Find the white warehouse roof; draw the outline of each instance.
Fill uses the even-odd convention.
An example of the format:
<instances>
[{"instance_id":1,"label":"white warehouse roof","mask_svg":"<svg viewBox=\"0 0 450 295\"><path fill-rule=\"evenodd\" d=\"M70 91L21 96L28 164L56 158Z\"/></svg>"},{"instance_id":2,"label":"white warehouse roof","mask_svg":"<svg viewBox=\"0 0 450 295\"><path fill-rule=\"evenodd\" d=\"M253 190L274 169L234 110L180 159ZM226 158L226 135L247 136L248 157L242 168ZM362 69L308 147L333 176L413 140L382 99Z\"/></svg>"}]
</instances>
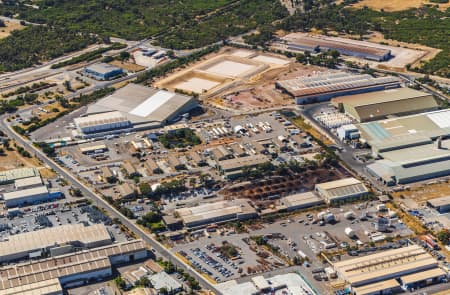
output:
<instances>
[{"instance_id":1,"label":"white warehouse roof","mask_svg":"<svg viewBox=\"0 0 450 295\"><path fill-rule=\"evenodd\" d=\"M83 117L75 118L74 121L76 125L82 128L100 125L112 124L122 122L126 122L129 120L119 112L117 111L113 111L111 112L110 112L95 114Z\"/></svg>"},{"instance_id":2,"label":"white warehouse roof","mask_svg":"<svg viewBox=\"0 0 450 295\"><path fill-rule=\"evenodd\" d=\"M48 190L46 186L42 186L38 187L21 190L19 190L12 192L4 193L3 196L4 200L7 201L29 197L41 194L48 193Z\"/></svg>"},{"instance_id":3,"label":"white warehouse roof","mask_svg":"<svg viewBox=\"0 0 450 295\"><path fill-rule=\"evenodd\" d=\"M119 112L131 122L134 124L160 123L173 120L177 116L188 111L197 106L196 100L192 97L172 92L166 91L131 83L116 91L112 94L100 100L88 108L87 114L94 114L115 111Z\"/></svg>"}]
</instances>

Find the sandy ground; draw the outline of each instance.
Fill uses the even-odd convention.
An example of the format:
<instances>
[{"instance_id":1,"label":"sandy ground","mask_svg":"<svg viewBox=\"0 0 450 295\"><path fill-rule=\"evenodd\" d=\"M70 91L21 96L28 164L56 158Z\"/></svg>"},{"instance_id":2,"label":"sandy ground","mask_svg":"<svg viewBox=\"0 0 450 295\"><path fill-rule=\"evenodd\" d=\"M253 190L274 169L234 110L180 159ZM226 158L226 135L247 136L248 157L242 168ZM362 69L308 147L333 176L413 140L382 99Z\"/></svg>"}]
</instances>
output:
<instances>
[{"instance_id":1,"label":"sandy ground","mask_svg":"<svg viewBox=\"0 0 450 295\"><path fill-rule=\"evenodd\" d=\"M255 66L238 62L228 60L224 60L206 69L205 70L205 71L222 76L238 77L239 76L251 70L255 69Z\"/></svg>"},{"instance_id":2,"label":"sandy ground","mask_svg":"<svg viewBox=\"0 0 450 295\"><path fill-rule=\"evenodd\" d=\"M140 65L128 62L122 62L117 60L113 60L115 61L110 62L110 64L123 69L129 72L137 72L141 71L145 69L145 67Z\"/></svg>"},{"instance_id":3,"label":"sandy ground","mask_svg":"<svg viewBox=\"0 0 450 295\"><path fill-rule=\"evenodd\" d=\"M436 198L444 196L450 195L450 187L449 183L443 182L445 183L440 183L418 186L411 188L410 190L398 192L393 193L393 196L398 198L402 195L407 198L411 198L416 202L420 204L427 201L427 200Z\"/></svg>"},{"instance_id":4,"label":"sandy ground","mask_svg":"<svg viewBox=\"0 0 450 295\"><path fill-rule=\"evenodd\" d=\"M15 30L19 30L24 28L25 27L19 24L21 23L17 22L5 21L5 23L6 27L4 27L0 28L0 39L4 38L10 35L11 32Z\"/></svg>"},{"instance_id":5,"label":"sandy ground","mask_svg":"<svg viewBox=\"0 0 450 295\"><path fill-rule=\"evenodd\" d=\"M291 105L295 102L290 96L283 94L274 87L276 80L282 80L289 79L301 76L309 75L321 70L321 68L311 66L307 66L299 64L290 64L292 65L272 69L252 77L250 82L230 88L226 92L219 94L221 95L211 102L217 106L233 109L238 109L242 111L248 111L258 109L263 109L281 106Z\"/></svg>"},{"instance_id":6,"label":"sandy ground","mask_svg":"<svg viewBox=\"0 0 450 295\"><path fill-rule=\"evenodd\" d=\"M41 166L42 164L38 159L34 158L26 158L21 156L16 150L8 151L5 148L5 156L0 156L0 171L4 171L6 170L13 169L21 167L37 167L43 178L52 178L57 175L51 170L45 167ZM11 142L11 147L13 147L13 142Z\"/></svg>"},{"instance_id":7,"label":"sandy ground","mask_svg":"<svg viewBox=\"0 0 450 295\"><path fill-rule=\"evenodd\" d=\"M360 8L366 6L373 9L378 10L382 9L386 11L397 11L406 10L410 8L415 8L423 6L425 4L438 5L440 10L445 10L450 7L450 3L441 4L433 3L429 1L419 0L363 0L355 4L351 7Z\"/></svg>"},{"instance_id":8,"label":"sandy ground","mask_svg":"<svg viewBox=\"0 0 450 295\"><path fill-rule=\"evenodd\" d=\"M247 92L260 80L264 77L265 73L270 72L275 69L287 68L292 61L282 56L267 54L261 54L255 51L244 49L224 48L217 53L210 54L199 62L169 75L155 82L154 86L161 88L174 89L182 89L189 92L195 92L201 94L201 99L208 99L208 103L218 104L215 106L224 107L222 99L230 99L228 107L233 107L240 108L241 104L240 98L234 99L230 97L224 97L237 90ZM272 99L269 96L268 100L259 93L253 94L243 94L242 102L250 107L262 107Z\"/></svg>"},{"instance_id":9,"label":"sandy ground","mask_svg":"<svg viewBox=\"0 0 450 295\"><path fill-rule=\"evenodd\" d=\"M204 79L197 77L193 77L191 78L178 84L176 84L176 88L190 92L201 93L205 92L215 87L220 84L220 82Z\"/></svg>"},{"instance_id":10,"label":"sandy ground","mask_svg":"<svg viewBox=\"0 0 450 295\"><path fill-rule=\"evenodd\" d=\"M384 42L390 45L395 51L393 51L394 54L398 51L403 50L405 59L402 63L395 62L392 66L396 66L398 67L410 63L413 67L417 66L422 61L427 61L432 59L442 50L415 43L408 43L384 38L383 34L377 32L373 32L370 37L368 41L376 43ZM417 55L409 53L409 51L417 52ZM385 64L389 66L389 62Z\"/></svg>"}]
</instances>

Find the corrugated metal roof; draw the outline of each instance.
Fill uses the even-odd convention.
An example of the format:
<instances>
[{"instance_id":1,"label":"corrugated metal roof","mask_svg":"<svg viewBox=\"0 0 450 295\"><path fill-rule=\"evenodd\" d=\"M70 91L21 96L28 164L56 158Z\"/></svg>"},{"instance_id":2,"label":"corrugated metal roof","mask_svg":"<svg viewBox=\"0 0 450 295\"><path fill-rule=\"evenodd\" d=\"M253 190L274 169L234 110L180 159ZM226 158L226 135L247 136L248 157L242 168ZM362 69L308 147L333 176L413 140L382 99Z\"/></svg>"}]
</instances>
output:
<instances>
[{"instance_id":1,"label":"corrugated metal roof","mask_svg":"<svg viewBox=\"0 0 450 295\"><path fill-rule=\"evenodd\" d=\"M23 198L34 196L41 194L42 194L48 193L48 190L46 186L42 186L38 187L32 188L27 189L19 190L12 192L4 193L3 196L4 200L6 201Z\"/></svg>"},{"instance_id":2,"label":"corrugated metal roof","mask_svg":"<svg viewBox=\"0 0 450 295\"><path fill-rule=\"evenodd\" d=\"M385 77L379 77L375 78L369 75L352 74L344 73L338 75L327 73L320 73L311 77L301 77L294 79L278 81L277 85L283 88L293 96L296 97L303 97L313 95L317 95L351 89L363 88L377 85L381 85L395 83L399 83L399 79L391 76Z\"/></svg>"},{"instance_id":3,"label":"corrugated metal roof","mask_svg":"<svg viewBox=\"0 0 450 295\"><path fill-rule=\"evenodd\" d=\"M88 245L94 242L111 240L110 234L103 224L96 224L89 226L85 226L82 224L68 224L64 225L15 235L10 236L8 241L2 242L0 244L0 254L3 258L17 253L28 252L38 249L43 249L58 244L64 244L76 241L82 244Z\"/></svg>"}]
</instances>

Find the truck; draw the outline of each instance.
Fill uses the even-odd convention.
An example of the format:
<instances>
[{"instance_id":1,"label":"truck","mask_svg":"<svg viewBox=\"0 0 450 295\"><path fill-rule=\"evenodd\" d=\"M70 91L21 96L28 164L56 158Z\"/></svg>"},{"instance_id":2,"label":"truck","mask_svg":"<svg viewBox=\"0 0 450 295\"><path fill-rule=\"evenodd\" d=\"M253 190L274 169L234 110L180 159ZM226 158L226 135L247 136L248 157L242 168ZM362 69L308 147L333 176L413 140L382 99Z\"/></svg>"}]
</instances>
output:
<instances>
[{"instance_id":1,"label":"truck","mask_svg":"<svg viewBox=\"0 0 450 295\"><path fill-rule=\"evenodd\" d=\"M301 256L302 259L306 259L307 257L307 256L303 251L299 250L297 252L300 258Z\"/></svg>"}]
</instances>

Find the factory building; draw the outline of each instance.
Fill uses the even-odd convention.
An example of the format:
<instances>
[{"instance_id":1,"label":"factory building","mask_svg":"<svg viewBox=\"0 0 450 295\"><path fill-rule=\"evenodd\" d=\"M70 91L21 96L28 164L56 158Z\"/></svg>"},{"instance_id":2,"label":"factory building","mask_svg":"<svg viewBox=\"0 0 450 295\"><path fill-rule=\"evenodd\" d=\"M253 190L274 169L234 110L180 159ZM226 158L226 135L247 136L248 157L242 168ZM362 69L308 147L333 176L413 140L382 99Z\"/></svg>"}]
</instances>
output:
<instances>
[{"instance_id":1,"label":"factory building","mask_svg":"<svg viewBox=\"0 0 450 295\"><path fill-rule=\"evenodd\" d=\"M228 179L232 179L241 176L244 168L253 168L259 165L269 162L269 159L263 155L258 154L242 157L217 161L217 166L220 172Z\"/></svg>"},{"instance_id":2,"label":"factory building","mask_svg":"<svg viewBox=\"0 0 450 295\"><path fill-rule=\"evenodd\" d=\"M339 52L340 54L380 62L389 60L392 56L390 50L376 44L370 46L366 43L359 41L321 35L313 35L302 33L291 33L282 38L287 44L288 50L303 51L308 51L313 53L324 52L335 50Z\"/></svg>"},{"instance_id":3,"label":"factory building","mask_svg":"<svg viewBox=\"0 0 450 295\"><path fill-rule=\"evenodd\" d=\"M130 262L147 257L147 251L142 240L134 240L125 242L118 243L94 249L81 251L73 253L45 259L31 261L14 265L7 266L0 268L0 295L63 295L63 287L70 287L82 285L89 282L107 278L112 276L113 272L112 267L118 264Z\"/></svg>"},{"instance_id":4,"label":"factory building","mask_svg":"<svg viewBox=\"0 0 450 295\"><path fill-rule=\"evenodd\" d=\"M41 185L41 186L23 189L24 190L18 190L11 192L3 193L3 198L5 202L6 207L10 208L24 205L29 204L34 204L42 202L48 201L59 198L61 194L56 194L50 193L46 186Z\"/></svg>"},{"instance_id":5,"label":"factory building","mask_svg":"<svg viewBox=\"0 0 450 295\"><path fill-rule=\"evenodd\" d=\"M450 139L444 140L438 139L436 142L383 152L378 155L384 159L378 160L367 166L368 173L383 183L387 185L405 184L424 180L446 176L450 175Z\"/></svg>"},{"instance_id":6,"label":"factory building","mask_svg":"<svg viewBox=\"0 0 450 295\"><path fill-rule=\"evenodd\" d=\"M249 201L237 199L232 201L221 201L207 204L203 204L196 207L176 209L176 212L182 220L185 226L189 228L202 227L214 223L220 223L239 220L244 220L257 217L257 211L250 205Z\"/></svg>"},{"instance_id":7,"label":"factory building","mask_svg":"<svg viewBox=\"0 0 450 295\"><path fill-rule=\"evenodd\" d=\"M110 80L114 78L123 74L124 74L124 70L123 69L109 64L103 63L97 63L84 68L84 74L89 77L93 78L97 80Z\"/></svg>"},{"instance_id":8,"label":"factory building","mask_svg":"<svg viewBox=\"0 0 450 295\"><path fill-rule=\"evenodd\" d=\"M439 213L443 214L444 213L448 213L450 210L450 196L443 196L445 197L434 198L436 199L431 199L427 201L427 205L432 208L436 209Z\"/></svg>"},{"instance_id":9,"label":"factory building","mask_svg":"<svg viewBox=\"0 0 450 295\"><path fill-rule=\"evenodd\" d=\"M368 194L368 190L362 182L354 178L347 178L338 180L324 183L316 184L315 186L315 190L319 195L323 197L328 204L334 204L334 203L357 199L364 196Z\"/></svg>"},{"instance_id":10,"label":"factory building","mask_svg":"<svg viewBox=\"0 0 450 295\"><path fill-rule=\"evenodd\" d=\"M398 290L400 286L404 289L410 289L420 286L424 281L439 282L439 280L448 274L438 267L438 261L424 249L417 245L412 245L407 247L390 250L334 263L333 266L340 277L349 283L356 295L383 294L394 290Z\"/></svg>"},{"instance_id":11,"label":"factory building","mask_svg":"<svg viewBox=\"0 0 450 295\"><path fill-rule=\"evenodd\" d=\"M14 186L16 190L20 190L32 188L42 186L42 180L40 176L33 176L33 177L18 179L14 181Z\"/></svg>"},{"instance_id":12,"label":"factory building","mask_svg":"<svg viewBox=\"0 0 450 295\"><path fill-rule=\"evenodd\" d=\"M282 198L281 200L281 204L285 207L287 211L292 211L311 207L320 205L325 204L324 200L313 192L308 192L304 193L300 193L287 196Z\"/></svg>"},{"instance_id":13,"label":"factory building","mask_svg":"<svg viewBox=\"0 0 450 295\"><path fill-rule=\"evenodd\" d=\"M345 112L359 122L367 122L386 118L390 116L402 116L438 110L439 106L432 94L427 93L407 88L388 89L387 90L334 98L331 101L334 106L338 108L342 104Z\"/></svg>"},{"instance_id":14,"label":"factory building","mask_svg":"<svg viewBox=\"0 0 450 295\"><path fill-rule=\"evenodd\" d=\"M56 227L46 228L41 230L23 233L10 236L8 241L0 242L0 263L14 261L22 259L33 258L58 255L70 252L75 249L84 248L92 248L107 245L112 243L111 237L106 227L102 224L97 224L90 226L85 226L82 224L68 224Z\"/></svg>"},{"instance_id":15,"label":"factory building","mask_svg":"<svg viewBox=\"0 0 450 295\"><path fill-rule=\"evenodd\" d=\"M379 77L375 78L369 75L353 74L339 71L320 73L310 76L299 77L294 79L280 81L276 82L276 87L292 96L295 100L297 104L304 104L330 100L335 97L358 94L396 88L400 87L401 82L398 78L390 76L384 77Z\"/></svg>"},{"instance_id":16,"label":"factory building","mask_svg":"<svg viewBox=\"0 0 450 295\"><path fill-rule=\"evenodd\" d=\"M40 174L37 168L17 168L19 169L14 169L2 171L0 171L0 185L4 184L13 183L17 180L32 177L40 176Z\"/></svg>"},{"instance_id":17,"label":"factory building","mask_svg":"<svg viewBox=\"0 0 450 295\"><path fill-rule=\"evenodd\" d=\"M110 112L100 113L74 119L75 125L79 131L87 137L91 134L106 134L131 131L132 125L130 121L123 115L117 111L112 111Z\"/></svg>"},{"instance_id":18,"label":"factory building","mask_svg":"<svg viewBox=\"0 0 450 295\"><path fill-rule=\"evenodd\" d=\"M361 140L370 145L375 156L379 155L380 153L417 146L429 144L441 136L445 138L450 135L450 110L446 109L426 113L401 117L359 124L357 125L361 134Z\"/></svg>"},{"instance_id":19,"label":"factory building","mask_svg":"<svg viewBox=\"0 0 450 295\"><path fill-rule=\"evenodd\" d=\"M75 119L75 123L78 128L79 136L87 138L115 133L126 132L132 130L142 130L161 127L162 126L174 122L198 106L198 102L193 97L130 83L112 94L98 101L89 107L86 113L83 117Z\"/></svg>"}]
</instances>

